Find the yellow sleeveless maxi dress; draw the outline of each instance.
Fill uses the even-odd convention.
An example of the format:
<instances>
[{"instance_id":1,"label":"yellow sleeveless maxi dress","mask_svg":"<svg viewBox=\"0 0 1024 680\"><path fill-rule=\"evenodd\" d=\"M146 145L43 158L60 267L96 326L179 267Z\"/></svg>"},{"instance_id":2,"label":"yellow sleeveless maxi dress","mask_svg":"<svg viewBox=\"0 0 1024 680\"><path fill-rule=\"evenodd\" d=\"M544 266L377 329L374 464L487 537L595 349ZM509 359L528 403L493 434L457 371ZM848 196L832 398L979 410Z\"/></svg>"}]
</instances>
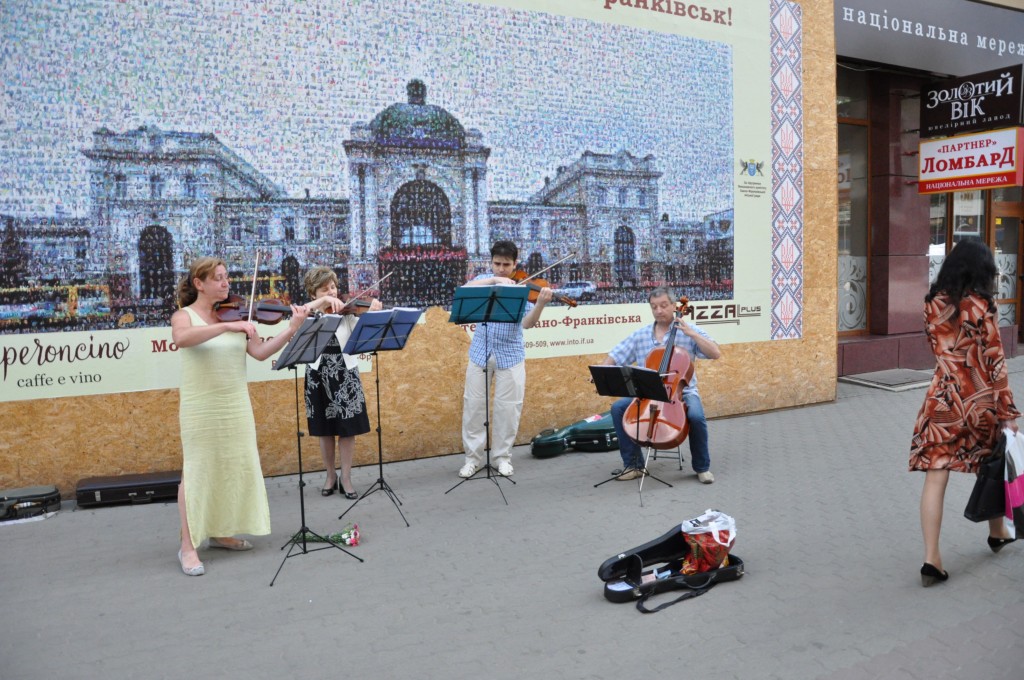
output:
<instances>
[{"instance_id":1,"label":"yellow sleeveless maxi dress","mask_svg":"<svg viewBox=\"0 0 1024 680\"><path fill-rule=\"evenodd\" d=\"M179 415L183 453L182 477L184 484L187 519L193 545L197 547L208 537L226 537L238 534L265 535L271 532L267 495L258 452L254 419L246 379L246 336L241 332L224 333L196 346L180 349L182 368ZM192 309L185 307L193 326L207 325Z\"/></svg>"}]
</instances>

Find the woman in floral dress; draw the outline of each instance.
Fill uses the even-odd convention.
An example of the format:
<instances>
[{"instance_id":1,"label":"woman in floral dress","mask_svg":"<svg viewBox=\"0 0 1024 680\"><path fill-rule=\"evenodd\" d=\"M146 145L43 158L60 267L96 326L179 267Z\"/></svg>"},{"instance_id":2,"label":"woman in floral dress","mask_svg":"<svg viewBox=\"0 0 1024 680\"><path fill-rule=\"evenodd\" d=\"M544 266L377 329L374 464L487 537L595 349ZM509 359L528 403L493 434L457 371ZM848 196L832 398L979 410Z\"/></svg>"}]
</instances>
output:
<instances>
[{"instance_id":1,"label":"woman in floral dress","mask_svg":"<svg viewBox=\"0 0 1024 680\"><path fill-rule=\"evenodd\" d=\"M967 238L957 243L945 260L925 299L925 330L937 362L936 370L915 424L909 464L910 471L926 471L920 506L920 515L925 547L925 560L921 570L922 584L926 587L949 578L943 569L939 546L944 496L950 471L977 472L981 460L990 454L1003 427L1017 431L1016 419L1020 414L1013 403L998 327L994 294L996 267L992 252L979 238ZM1001 517L989 521L989 546L995 553L1011 541Z\"/></svg>"},{"instance_id":2,"label":"woman in floral dress","mask_svg":"<svg viewBox=\"0 0 1024 680\"><path fill-rule=\"evenodd\" d=\"M358 320L356 314L347 314L343 318L337 332L317 361L306 366L305 399L307 422L310 435L318 437L323 461L327 474L327 484L320 490L323 496L332 495L336 487L348 500L358 498L351 481L351 470L355 446L355 436L369 432L370 426L356 358L341 352ZM306 306L313 310L328 312L340 312L346 304L338 297L338 278L330 268L321 266L309 270L304 279L304 288L312 301ZM380 302L374 299L369 306L370 310L382 309ZM335 469L336 456L340 460L341 474L339 479Z\"/></svg>"}]
</instances>

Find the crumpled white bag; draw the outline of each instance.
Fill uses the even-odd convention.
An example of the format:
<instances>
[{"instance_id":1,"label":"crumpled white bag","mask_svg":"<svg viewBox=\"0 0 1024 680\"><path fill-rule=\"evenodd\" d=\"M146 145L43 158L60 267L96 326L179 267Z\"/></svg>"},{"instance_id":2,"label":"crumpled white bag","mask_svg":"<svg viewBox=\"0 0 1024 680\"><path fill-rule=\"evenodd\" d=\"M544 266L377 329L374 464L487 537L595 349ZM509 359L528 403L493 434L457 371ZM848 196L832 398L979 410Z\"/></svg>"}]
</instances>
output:
<instances>
[{"instance_id":1,"label":"crumpled white bag","mask_svg":"<svg viewBox=\"0 0 1024 680\"><path fill-rule=\"evenodd\" d=\"M704 513L697 517L682 522L681 529L683 533L692 534L711 534L717 544L724 546L731 547L736 537L736 523L734 518L729 515L714 509L707 509ZM721 532L728 532L724 538Z\"/></svg>"}]
</instances>

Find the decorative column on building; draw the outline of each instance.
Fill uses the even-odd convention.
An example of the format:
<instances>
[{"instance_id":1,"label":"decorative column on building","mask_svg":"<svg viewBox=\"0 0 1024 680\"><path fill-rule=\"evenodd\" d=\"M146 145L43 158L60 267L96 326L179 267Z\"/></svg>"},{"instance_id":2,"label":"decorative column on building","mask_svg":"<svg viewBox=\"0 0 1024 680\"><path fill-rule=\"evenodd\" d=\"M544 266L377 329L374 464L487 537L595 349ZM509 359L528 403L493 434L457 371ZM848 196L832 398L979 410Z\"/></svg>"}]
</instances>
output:
<instances>
[{"instance_id":1,"label":"decorative column on building","mask_svg":"<svg viewBox=\"0 0 1024 680\"><path fill-rule=\"evenodd\" d=\"M462 226L456 236L456 241L464 244L471 259L479 256L481 238L473 219L473 212L465 209L462 216ZM462 172L461 192L464 197L468 197L465 202L471 203L473 199L475 183L475 170L467 167Z\"/></svg>"},{"instance_id":2,"label":"decorative column on building","mask_svg":"<svg viewBox=\"0 0 1024 680\"><path fill-rule=\"evenodd\" d=\"M467 132L465 154L467 170L470 176L469 189L467 196L467 229L464 243L474 259L488 256L491 239L488 221L487 207L488 199L486 179L487 171L487 162L490 150L483 146L483 136L479 130L470 128Z\"/></svg>"},{"instance_id":3,"label":"decorative column on building","mask_svg":"<svg viewBox=\"0 0 1024 680\"><path fill-rule=\"evenodd\" d=\"M366 187L366 166L363 162L352 166L356 170L354 179L355 189L351 194L354 206L351 215L350 243L352 252L360 260L367 258L366 237L366 220L368 208L368 201Z\"/></svg>"},{"instance_id":4,"label":"decorative column on building","mask_svg":"<svg viewBox=\"0 0 1024 680\"><path fill-rule=\"evenodd\" d=\"M479 245L480 256L489 259L491 240L488 226L487 213L486 168L474 169L473 176L474 180L473 187L474 229Z\"/></svg>"},{"instance_id":5,"label":"decorative column on building","mask_svg":"<svg viewBox=\"0 0 1024 680\"><path fill-rule=\"evenodd\" d=\"M388 236L381 236L382 224L380 217L381 200L379 176L383 169L380 162L376 159L372 159L366 164L365 181L366 208L365 213L365 243L366 257L370 260L375 260L374 255L379 252L382 241L386 242Z\"/></svg>"}]
</instances>

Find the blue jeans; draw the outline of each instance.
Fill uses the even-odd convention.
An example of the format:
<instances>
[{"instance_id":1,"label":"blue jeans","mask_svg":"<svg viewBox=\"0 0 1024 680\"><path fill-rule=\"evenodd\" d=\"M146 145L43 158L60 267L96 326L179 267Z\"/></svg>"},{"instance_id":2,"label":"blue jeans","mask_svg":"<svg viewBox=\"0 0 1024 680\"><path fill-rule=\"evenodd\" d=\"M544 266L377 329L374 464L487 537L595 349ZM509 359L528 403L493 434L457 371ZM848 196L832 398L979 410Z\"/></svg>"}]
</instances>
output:
<instances>
[{"instance_id":1,"label":"blue jeans","mask_svg":"<svg viewBox=\"0 0 1024 680\"><path fill-rule=\"evenodd\" d=\"M698 393L683 393L683 401L687 409L687 419L689 423L689 431L688 438L691 455L691 463L694 471L699 473L710 470L710 459L708 447L708 432L706 419L702 403ZM641 449L634 440L627 435L623 427L623 416L634 399L627 397L616 401L611 408L611 415L620 446L620 452L624 467L643 467L643 457Z\"/></svg>"}]
</instances>

